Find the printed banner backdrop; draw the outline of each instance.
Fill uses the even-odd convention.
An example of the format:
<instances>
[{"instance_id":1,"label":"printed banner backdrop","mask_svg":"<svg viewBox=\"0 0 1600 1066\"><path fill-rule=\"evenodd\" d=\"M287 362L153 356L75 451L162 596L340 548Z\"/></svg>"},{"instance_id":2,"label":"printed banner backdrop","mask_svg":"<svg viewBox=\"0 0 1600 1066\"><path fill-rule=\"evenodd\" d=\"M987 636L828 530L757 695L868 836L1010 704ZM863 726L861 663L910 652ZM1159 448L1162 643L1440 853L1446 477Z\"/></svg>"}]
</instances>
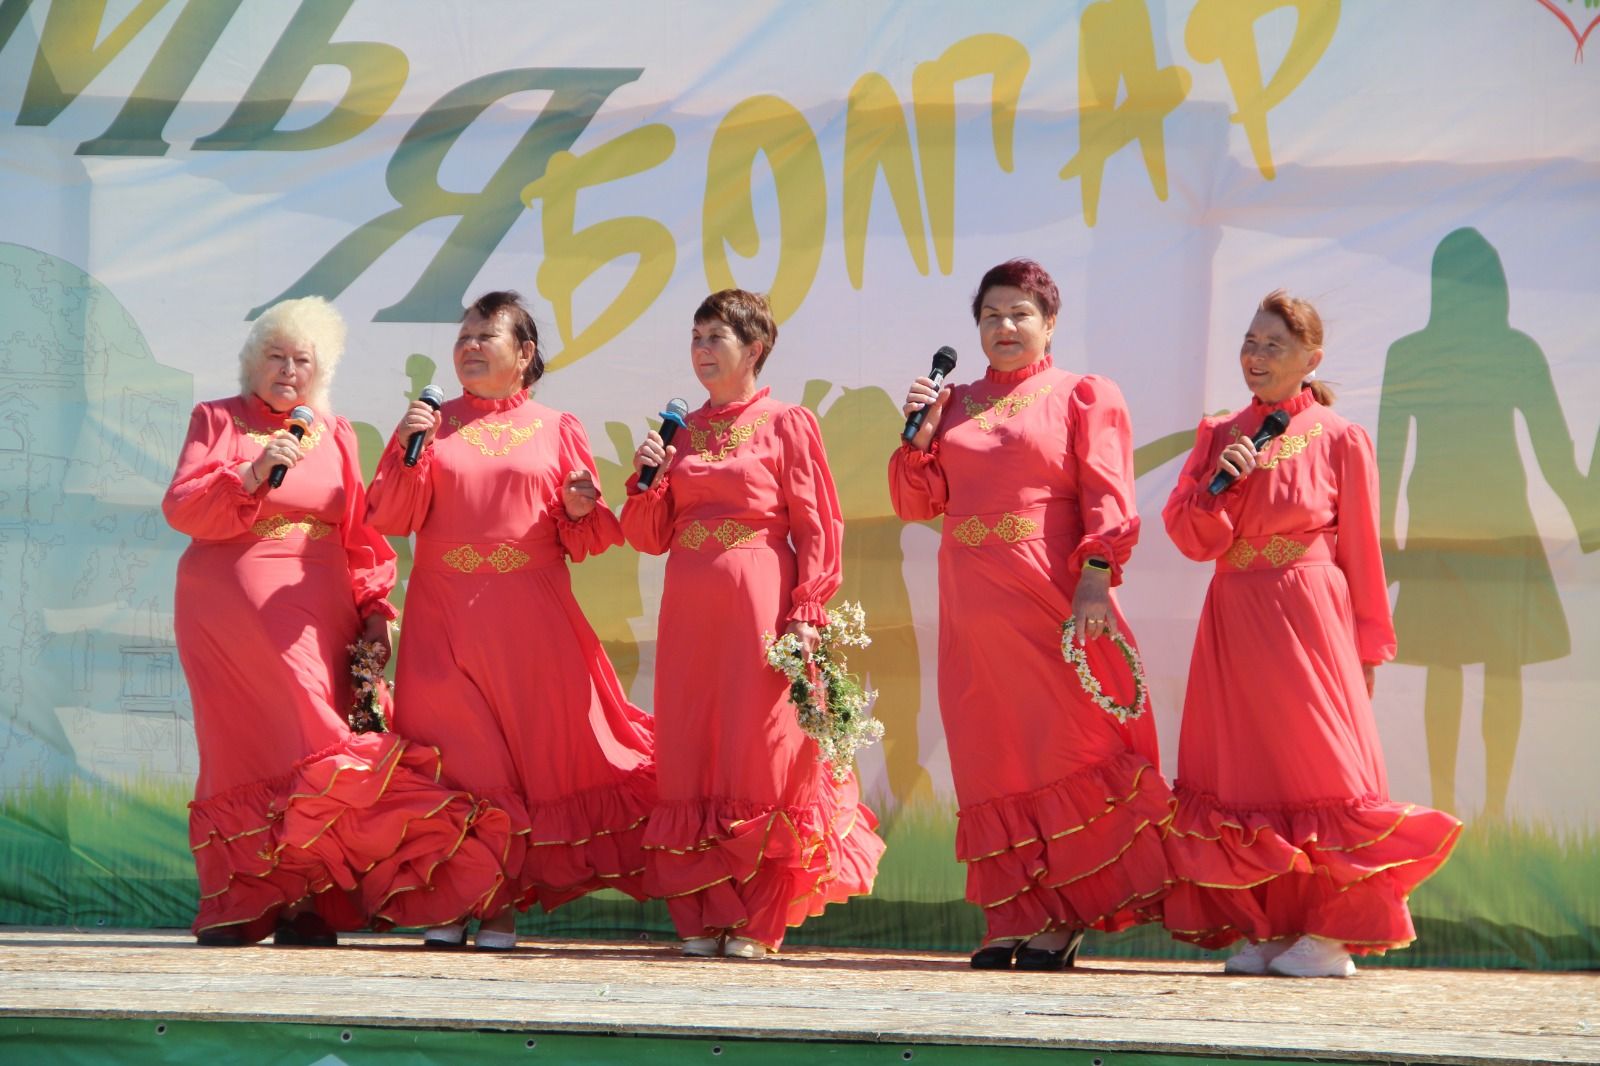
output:
<instances>
[{"instance_id":1,"label":"printed banner backdrop","mask_svg":"<svg viewBox=\"0 0 1600 1066\"><path fill-rule=\"evenodd\" d=\"M1016 254L1041 259L1063 289L1057 362L1117 380L1133 412L1144 534L1120 596L1144 650L1170 775L1191 641L1210 569L1181 558L1158 521L1200 417L1247 403L1235 353L1257 299L1280 285L1317 302L1329 327L1324 375L1377 442L1400 660L1379 670L1376 705L1395 796L1454 810L1470 823L1454 861L1412 898L1422 940L1393 962L1586 967L1600 961L1600 797L1593 768L1600 742L1600 495L1593 460L1600 438L1600 125L1600 55L1583 54L1600 17L1595 1L1159 0L710 4L385 0L3 0L0 30L0 922L185 926L196 892L184 824L197 763L188 697L172 641L173 567L185 544L158 512L193 403L238 391L238 351L252 316L281 297L317 293L334 300L352 327L332 399L359 428L368 469L409 399L429 380L455 387L449 352L464 299L490 288L517 287L531 300L552 361L540 398L585 420L614 506L636 442L669 396L701 401L686 352L691 314L705 292L733 284L769 292L783 329L763 383L818 412L847 517L845 597L865 604L875 644L858 657L890 735L860 766L891 844L876 892L807 927L797 940L969 947L981 929L952 856L954 803L935 690L937 530L893 518L884 475L905 387L943 343L961 351L960 381L984 365L967 304L984 269ZM649 707L662 562L619 549L574 568L583 601L636 702ZM668 933L664 908L604 898L579 902L529 927L572 934ZM1150 929L1099 942L1097 950L1160 954L1183 951Z\"/></svg>"}]
</instances>

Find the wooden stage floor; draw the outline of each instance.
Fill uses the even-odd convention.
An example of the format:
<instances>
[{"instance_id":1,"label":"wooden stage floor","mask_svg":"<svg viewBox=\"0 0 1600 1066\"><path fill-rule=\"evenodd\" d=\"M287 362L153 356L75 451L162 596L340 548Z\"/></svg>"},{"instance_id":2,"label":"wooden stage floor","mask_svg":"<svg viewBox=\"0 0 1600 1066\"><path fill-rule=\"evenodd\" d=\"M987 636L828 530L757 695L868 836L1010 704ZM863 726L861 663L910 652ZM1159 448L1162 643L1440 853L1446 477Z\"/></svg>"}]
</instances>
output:
<instances>
[{"instance_id":1,"label":"wooden stage floor","mask_svg":"<svg viewBox=\"0 0 1600 1066\"><path fill-rule=\"evenodd\" d=\"M1050 974L972 972L961 954L800 948L762 962L682 959L672 943L525 941L515 953L424 952L408 937L357 934L335 949L201 949L177 931L104 932L0 927L0 1018L283 1023L396 1029L673 1037L698 1040L843 1042L903 1048L908 1062L918 1049L988 1046L1110 1053L1364 1062L1499 1064L1600 1062L1600 974L1373 969L1345 981L1224 977L1218 964L1088 959L1074 971Z\"/></svg>"}]
</instances>

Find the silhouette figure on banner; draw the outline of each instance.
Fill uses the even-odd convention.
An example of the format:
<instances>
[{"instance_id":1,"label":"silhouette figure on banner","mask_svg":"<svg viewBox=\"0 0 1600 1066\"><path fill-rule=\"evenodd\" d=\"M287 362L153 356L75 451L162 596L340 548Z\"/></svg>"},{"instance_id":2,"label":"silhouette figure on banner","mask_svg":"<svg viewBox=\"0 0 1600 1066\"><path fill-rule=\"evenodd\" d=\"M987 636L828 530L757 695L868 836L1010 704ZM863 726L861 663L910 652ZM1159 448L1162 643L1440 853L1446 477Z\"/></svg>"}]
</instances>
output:
<instances>
[{"instance_id":1,"label":"silhouette figure on banner","mask_svg":"<svg viewBox=\"0 0 1600 1066\"><path fill-rule=\"evenodd\" d=\"M1398 662L1426 667L1425 729L1434 807L1455 810L1457 757L1463 708L1463 666L1484 664L1482 727L1486 766L1485 817L1503 820L1523 713L1522 667L1567 656L1572 650L1567 622L1528 498L1528 480L1517 441L1515 415L1522 414L1540 473L1572 517L1584 552L1600 547L1600 532L1548 362L1534 339L1510 326L1508 282L1498 252L1476 229L1461 228L1443 238L1432 259L1432 308L1425 328L1395 341L1388 352L1380 403L1377 448L1381 488L1380 524L1388 579L1399 586L1394 617L1398 640ZM1402 546L1395 526L1403 462L1413 439L1415 458L1406 491L1408 515Z\"/></svg>"}]
</instances>

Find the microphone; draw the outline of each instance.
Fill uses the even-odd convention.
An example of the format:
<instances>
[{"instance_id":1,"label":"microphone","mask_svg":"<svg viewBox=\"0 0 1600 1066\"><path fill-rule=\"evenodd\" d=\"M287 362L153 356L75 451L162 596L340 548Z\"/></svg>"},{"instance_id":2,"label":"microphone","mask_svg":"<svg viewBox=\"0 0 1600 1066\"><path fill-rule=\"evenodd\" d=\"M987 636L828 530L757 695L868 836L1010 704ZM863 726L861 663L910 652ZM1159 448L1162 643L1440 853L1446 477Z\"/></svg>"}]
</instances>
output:
<instances>
[{"instance_id":1,"label":"microphone","mask_svg":"<svg viewBox=\"0 0 1600 1066\"><path fill-rule=\"evenodd\" d=\"M419 430L412 434L408 441L404 461L405 466L414 467L419 461L427 431ZM436 413L439 409L445 397L442 391L436 386L430 384L422 389L418 399L432 408Z\"/></svg>"},{"instance_id":2,"label":"microphone","mask_svg":"<svg viewBox=\"0 0 1600 1066\"><path fill-rule=\"evenodd\" d=\"M299 405L292 409L288 423L288 428L297 441L301 440L315 421L315 414L309 406ZM284 464L278 464L272 468L269 477L269 483L272 488L279 488L284 480L288 467Z\"/></svg>"},{"instance_id":3,"label":"microphone","mask_svg":"<svg viewBox=\"0 0 1600 1066\"><path fill-rule=\"evenodd\" d=\"M1280 435L1287 429L1290 419L1288 413L1280 409L1267 416L1260 427L1251 439L1253 445L1257 451L1263 449L1271 440ZM1235 479L1235 475L1219 471L1210 483L1208 490L1211 495L1220 495Z\"/></svg>"},{"instance_id":4,"label":"microphone","mask_svg":"<svg viewBox=\"0 0 1600 1066\"><path fill-rule=\"evenodd\" d=\"M685 417L688 413L687 403L682 398L671 398L660 415L662 422L660 434L664 447L670 444L678 430L685 426ZM657 467L647 465L642 468L637 484L640 489L648 489L652 483L657 472Z\"/></svg>"},{"instance_id":5,"label":"microphone","mask_svg":"<svg viewBox=\"0 0 1600 1066\"><path fill-rule=\"evenodd\" d=\"M954 370L957 360L957 352L949 346L943 346L933 355L932 366L929 376L936 394L940 390L947 375ZM925 407L908 415L901 439L907 443L911 442L921 428L928 409Z\"/></svg>"}]
</instances>

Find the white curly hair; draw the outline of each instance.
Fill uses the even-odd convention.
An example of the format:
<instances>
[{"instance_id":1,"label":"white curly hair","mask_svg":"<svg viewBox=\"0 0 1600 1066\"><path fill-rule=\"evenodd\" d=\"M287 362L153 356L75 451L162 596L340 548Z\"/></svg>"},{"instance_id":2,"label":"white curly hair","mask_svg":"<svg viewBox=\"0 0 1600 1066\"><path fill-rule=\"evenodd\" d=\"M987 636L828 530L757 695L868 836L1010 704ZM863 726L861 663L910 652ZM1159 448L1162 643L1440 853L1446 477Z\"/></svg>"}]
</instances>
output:
<instances>
[{"instance_id":1,"label":"white curly hair","mask_svg":"<svg viewBox=\"0 0 1600 1066\"><path fill-rule=\"evenodd\" d=\"M309 345L315 355L315 371L307 396L310 406L328 411L328 391L336 368L344 352L347 328L342 316L327 300L317 295L280 301L266 310L255 321L239 354L241 395L249 395L267 347L275 341L299 342Z\"/></svg>"}]
</instances>

